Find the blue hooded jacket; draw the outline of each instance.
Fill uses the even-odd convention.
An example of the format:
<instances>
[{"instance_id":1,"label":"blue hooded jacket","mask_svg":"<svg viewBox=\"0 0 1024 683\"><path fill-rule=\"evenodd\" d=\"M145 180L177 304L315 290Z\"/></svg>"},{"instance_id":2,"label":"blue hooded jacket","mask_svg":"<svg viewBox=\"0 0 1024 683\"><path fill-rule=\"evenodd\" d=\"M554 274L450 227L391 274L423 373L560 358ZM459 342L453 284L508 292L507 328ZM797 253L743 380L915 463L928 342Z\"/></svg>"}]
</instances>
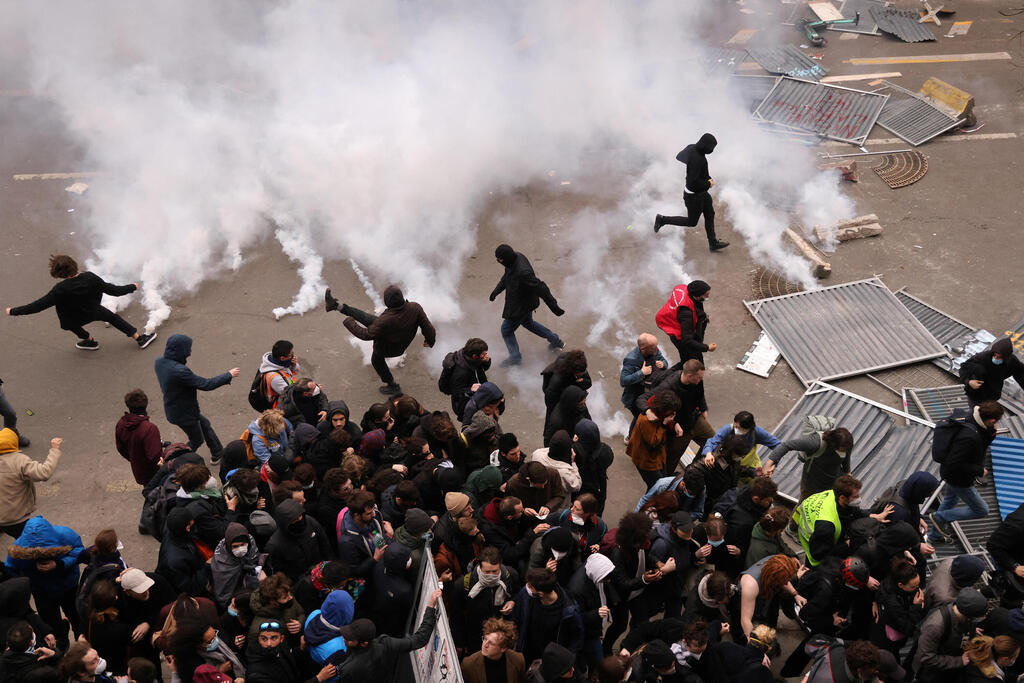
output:
<instances>
[{"instance_id":1,"label":"blue hooded jacket","mask_svg":"<svg viewBox=\"0 0 1024 683\"><path fill-rule=\"evenodd\" d=\"M354 601L350 594L343 590L334 590L327 596L320 610L313 611L306 620L304 627L304 634L310 655L317 664L322 666L328 663L338 663L341 658L337 654L347 652L347 646L344 638L340 633L340 628L350 623L354 614Z\"/></svg>"},{"instance_id":2,"label":"blue hooded jacket","mask_svg":"<svg viewBox=\"0 0 1024 683\"><path fill-rule=\"evenodd\" d=\"M503 393L497 385L491 382L483 382L467 403L460 421L464 425L468 425L472 420L473 415L484 406L499 401L503 398Z\"/></svg>"},{"instance_id":3,"label":"blue hooded jacket","mask_svg":"<svg viewBox=\"0 0 1024 683\"><path fill-rule=\"evenodd\" d=\"M77 588L79 577L77 558L84 548L80 535L66 526L54 526L41 516L35 516L28 521L21 535L10 549L5 564L12 575L29 577L33 593L54 596L58 596ZM47 572L39 571L36 566L38 560L55 560L57 565L54 570Z\"/></svg>"},{"instance_id":4,"label":"blue hooded jacket","mask_svg":"<svg viewBox=\"0 0 1024 683\"><path fill-rule=\"evenodd\" d=\"M209 391L230 383L232 378L229 372L225 372L212 378L203 378L193 373L186 365L187 358L191 355L192 339L186 335L174 334L167 340L163 357L156 359L154 367L163 395L165 415L169 422L176 425L192 423L198 421L200 414L196 390Z\"/></svg>"}]
</instances>

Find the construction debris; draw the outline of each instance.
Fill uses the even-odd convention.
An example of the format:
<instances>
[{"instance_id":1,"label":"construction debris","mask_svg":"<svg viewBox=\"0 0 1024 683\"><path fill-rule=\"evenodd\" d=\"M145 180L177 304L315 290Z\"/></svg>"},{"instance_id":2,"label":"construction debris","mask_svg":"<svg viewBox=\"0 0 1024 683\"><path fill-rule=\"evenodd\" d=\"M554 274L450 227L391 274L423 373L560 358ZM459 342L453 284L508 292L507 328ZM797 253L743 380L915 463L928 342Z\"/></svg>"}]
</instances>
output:
<instances>
[{"instance_id":1,"label":"construction debris","mask_svg":"<svg viewBox=\"0 0 1024 683\"><path fill-rule=\"evenodd\" d=\"M784 234L799 250L803 256L812 262L813 268L812 272L815 277L819 279L823 279L828 278L831 274L831 266L822 253L812 245L803 237L790 228L786 228Z\"/></svg>"},{"instance_id":2,"label":"construction debris","mask_svg":"<svg viewBox=\"0 0 1024 683\"><path fill-rule=\"evenodd\" d=\"M897 189L915 183L925 175L928 169L927 159L922 153L916 151L904 151L887 154L883 157L882 163L872 169L891 189Z\"/></svg>"},{"instance_id":3,"label":"construction debris","mask_svg":"<svg viewBox=\"0 0 1024 683\"><path fill-rule=\"evenodd\" d=\"M818 81L827 74L827 70L791 44L777 47L747 48L747 52L750 57L770 73L778 74L811 81Z\"/></svg>"},{"instance_id":4,"label":"construction debris","mask_svg":"<svg viewBox=\"0 0 1024 683\"><path fill-rule=\"evenodd\" d=\"M850 182L859 182L859 174L857 160L850 160L848 161L821 161L818 165L819 170L835 169L841 176L842 180Z\"/></svg>"},{"instance_id":5,"label":"construction debris","mask_svg":"<svg viewBox=\"0 0 1024 683\"><path fill-rule=\"evenodd\" d=\"M772 369L777 365L781 355L766 333L762 330L758 338L741 359L736 368L764 378L768 378Z\"/></svg>"},{"instance_id":6,"label":"construction debris","mask_svg":"<svg viewBox=\"0 0 1024 683\"><path fill-rule=\"evenodd\" d=\"M782 77L753 113L755 119L817 134L823 137L859 145L863 145L887 99L888 95Z\"/></svg>"},{"instance_id":7,"label":"construction debris","mask_svg":"<svg viewBox=\"0 0 1024 683\"><path fill-rule=\"evenodd\" d=\"M826 243L834 238L837 242L844 242L856 239L880 235L884 230L878 222L878 217L874 213L858 217L840 220L828 226L814 226L814 234L821 243Z\"/></svg>"},{"instance_id":8,"label":"construction debris","mask_svg":"<svg viewBox=\"0 0 1024 683\"><path fill-rule=\"evenodd\" d=\"M878 124L914 146L921 144L964 123L946 104L934 100L920 93L913 92L887 81L882 82L890 96L877 119ZM970 106L973 111L973 99L966 93L959 91L948 84L935 79L930 87L933 91L954 102L959 99L954 91L961 92L965 100L963 107L967 107L966 101L970 101Z\"/></svg>"},{"instance_id":9,"label":"construction debris","mask_svg":"<svg viewBox=\"0 0 1024 683\"><path fill-rule=\"evenodd\" d=\"M958 119L963 119L966 126L973 127L976 123L976 118L974 112L974 99L972 95L935 77L930 77L918 92L927 98L934 106L946 110Z\"/></svg>"},{"instance_id":10,"label":"construction debris","mask_svg":"<svg viewBox=\"0 0 1024 683\"><path fill-rule=\"evenodd\" d=\"M754 299L764 299L804 291L800 284L791 282L780 273L758 265L751 273L751 287Z\"/></svg>"},{"instance_id":11,"label":"construction debris","mask_svg":"<svg viewBox=\"0 0 1024 683\"><path fill-rule=\"evenodd\" d=\"M920 17L916 9L899 9L888 7L874 7L869 10L871 16L881 31L895 36L905 42L912 43L928 41L936 41L935 37L929 28L919 21Z\"/></svg>"}]
</instances>

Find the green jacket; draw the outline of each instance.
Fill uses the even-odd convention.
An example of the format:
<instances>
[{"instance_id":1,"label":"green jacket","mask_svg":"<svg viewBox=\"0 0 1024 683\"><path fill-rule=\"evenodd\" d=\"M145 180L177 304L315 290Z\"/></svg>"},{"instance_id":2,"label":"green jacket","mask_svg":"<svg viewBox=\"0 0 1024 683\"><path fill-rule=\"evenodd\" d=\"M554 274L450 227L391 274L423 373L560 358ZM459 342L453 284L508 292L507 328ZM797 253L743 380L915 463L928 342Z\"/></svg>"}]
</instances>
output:
<instances>
[{"instance_id":1,"label":"green jacket","mask_svg":"<svg viewBox=\"0 0 1024 683\"><path fill-rule=\"evenodd\" d=\"M780 533L773 538L766 535L759 522L752 529L750 545L746 557L745 566L751 566L761 559L777 554L792 555L792 551L786 545L782 539L782 534Z\"/></svg>"}]
</instances>

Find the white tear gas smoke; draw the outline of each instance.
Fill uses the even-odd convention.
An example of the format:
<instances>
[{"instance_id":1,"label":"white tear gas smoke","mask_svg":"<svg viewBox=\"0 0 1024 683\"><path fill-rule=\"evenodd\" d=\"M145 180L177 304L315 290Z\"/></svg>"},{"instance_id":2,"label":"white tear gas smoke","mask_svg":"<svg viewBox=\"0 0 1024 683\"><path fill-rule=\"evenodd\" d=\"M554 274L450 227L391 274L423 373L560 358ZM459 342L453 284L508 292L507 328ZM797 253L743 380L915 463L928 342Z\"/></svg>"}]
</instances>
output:
<instances>
[{"instance_id":1,"label":"white tear gas smoke","mask_svg":"<svg viewBox=\"0 0 1024 683\"><path fill-rule=\"evenodd\" d=\"M0 37L25 43L32 86L56 104L69 134L83 148L87 166L108 172L111 182L95 184L83 198L90 210L80 213L93 248L88 267L121 282L142 279L148 330L167 320L171 302L189 295L207 278L238 268L274 235L281 251L297 265L302 284L292 300L272 309L275 317L315 309L325 285L324 260L349 260L365 267L361 282L397 283L439 323L460 319L460 299L482 292L459 293L463 264L476 248L474 218L486 198L519 188L555 169L579 191L602 197L605 206L569 219L563 237L577 248L561 275L587 285L569 300L597 318L587 342L610 335L626 347L618 319L640 290L666 292L689 272L680 240L651 233L653 213L679 213L683 167L673 160L677 150L711 130L720 142L710 161L720 211L754 254L811 287L805 262L783 250L778 236L789 219L767 217L764 207L779 197L811 196L802 188L828 186L813 206L816 218L849 215L847 201L814 171L808 150L784 145L752 124L744 101L699 68L700 37L716 4L665 0L639 3L403 2L349 3L158 0L141 6L124 0L88 2L9 3L0 8ZM539 248L520 234L511 242L523 251Z\"/></svg>"}]
</instances>

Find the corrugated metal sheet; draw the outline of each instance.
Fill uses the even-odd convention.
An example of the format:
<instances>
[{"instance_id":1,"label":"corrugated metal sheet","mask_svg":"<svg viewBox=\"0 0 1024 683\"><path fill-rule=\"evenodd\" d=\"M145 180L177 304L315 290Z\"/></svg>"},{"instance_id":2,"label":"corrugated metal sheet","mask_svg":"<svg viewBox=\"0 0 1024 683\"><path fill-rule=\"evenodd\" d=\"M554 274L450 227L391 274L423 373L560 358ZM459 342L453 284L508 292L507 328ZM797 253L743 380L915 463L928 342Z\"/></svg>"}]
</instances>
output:
<instances>
[{"instance_id":1,"label":"corrugated metal sheet","mask_svg":"<svg viewBox=\"0 0 1024 683\"><path fill-rule=\"evenodd\" d=\"M952 386L937 388L904 388L906 412L932 422L936 422L949 416L954 410L968 407L968 402L962 385L958 384Z\"/></svg>"},{"instance_id":2,"label":"corrugated metal sheet","mask_svg":"<svg viewBox=\"0 0 1024 683\"><path fill-rule=\"evenodd\" d=\"M956 117L940 109L924 97L887 81L883 81L890 95L877 120L878 124L914 146L920 145L936 136L960 125L962 121Z\"/></svg>"},{"instance_id":3,"label":"corrugated metal sheet","mask_svg":"<svg viewBox=\"0 0 1024 683\"><path fill-rule=\"evenodd\" d=\"M998 437L992 442L991 449L992 469L994 478L1000 516L1004 519L1024 502L1024 439L1016 438Z\"/></svg>"},{"instance_id":4,"label":"corrugated metal sheet","mask_svg":"<svg viewBox=\"0 0 1024 683\"><path fill-rule=\"evenodd\" d=\"M931 359L946 354L941 345L877 277L811 291L807 291L744 303L760 326L765 330L799 378L807 385L814 381L846 377Z\"/></svg>"},{"instance_id":5,"label":"corrugated metal sheet","mask_svg":"<svg viewBox=\"0 0 1024 683\"><path fill-rule=\"evenodd\" d=\"M769 93L779 80L778 76L762 76L740 75L732 74L728 81L729 85L747 105L752 113Z\"/></svg>"},{"instance_id":6,"label":"corrugated metal sheet","mask_svg":"<svg viewBox=\"0 0 1024 683\"><path fill-rule=\"evenodd\" d=\"M935 308L914 296L903 290L894 293L897 298L925 327L939 342L945 345L969 335L976 331L973 327Z\"/></svg>"},{"instance_id":7,"label":"corrugated metal sheet","mask_svg":"<svg viewBox=\"0 0 1024 683\"><path fill-rule=\"evenodd\" d=\"M699 57L699 61L703 69L710 74L731 72L738 64L744 60L746 52L742 50L735 50L727 48L709 48L702 51Z\"/></svg>"},{"instance_id":8,"label":"corrugated metal sheet","mask_svg":"<svg viewBox=\"0 0 1024 683\"><path fill-rule=\"evenodd\" d=\"M937 40L927 25L919 22L920 15L916 9L900 9L876 7L870 9L870 14L881 31L894 35L904 41L911 43Z\"/></svg>"},{"instance_id":9,"label":"corrugated metal sheet","mask_svg":"<svg viewBox=\"0 0 1024 683\"><path fill-rule=\"evenodd\" d=\"M824 383L815 383L782 420L773 433L783 441L799 436L802 419L807 415L824 415L836 418L837 424L850 430L855 444L852 454L851 471L863 483L862 498L870 504L886 488L918 470L930 471L937 475L939 467L930 458L931 428L918 423L898 427L891 413L861 397L843 392ZM793 453L785 457L773 475L781 493L795 500L799 495L799 487L802 465Z\"/></svg>"},{"instance_id":10,"label":"corrugated metal sheet","mask_svg":"<svg viewBox=\"0 0 1024 683\"><path fill-rule=\"evenodd\" d=\"M859 21L855 24L836 24L828 26L828 30L873 35L879 35L880 33L876 22L870 13L870 9L884 7L884 3L877 0L845 0L840 7L840 12L845 19L856 19L859 11Z\"/></svg>"},{"instance_id":11,"label":"corrugated metal sheet","mask_svg":"<svg viewBox=\"0 0 1024 683\"><path fill-rule=\"evenodd\" d=\"M1005 416L1000 422L999 425L1000 430L1003 428L1008 429L1008 436L1011 438L1020 439L1024 439L1024 417L1020 416Z\"/></svg>"},{"instance_id":12,"label":"corrugated metal sheet","mask_svg":"<svg viewBox=\"0 0 1024 683\"><path fill-rule=\"evenodd\" d=\"M784 77L773 88L754 112L755 118L799 130L807 131L828 138L860 145L864 143L886 101L887 95L856 90Z\"/></svg>"},{"instance_id":13,"label":"corrugated metal sheet","mask_svg":"<svg viewBox=\"0 0 1024 683\"><path fill-rule=\"evenodd\" d=\"M767 72L812 81L818 81L828 73L827 69L817 62L813 60L797 48L791 45L769 47L747 48L747 54L761 65Z\"/></svg>"}]
</instances>

